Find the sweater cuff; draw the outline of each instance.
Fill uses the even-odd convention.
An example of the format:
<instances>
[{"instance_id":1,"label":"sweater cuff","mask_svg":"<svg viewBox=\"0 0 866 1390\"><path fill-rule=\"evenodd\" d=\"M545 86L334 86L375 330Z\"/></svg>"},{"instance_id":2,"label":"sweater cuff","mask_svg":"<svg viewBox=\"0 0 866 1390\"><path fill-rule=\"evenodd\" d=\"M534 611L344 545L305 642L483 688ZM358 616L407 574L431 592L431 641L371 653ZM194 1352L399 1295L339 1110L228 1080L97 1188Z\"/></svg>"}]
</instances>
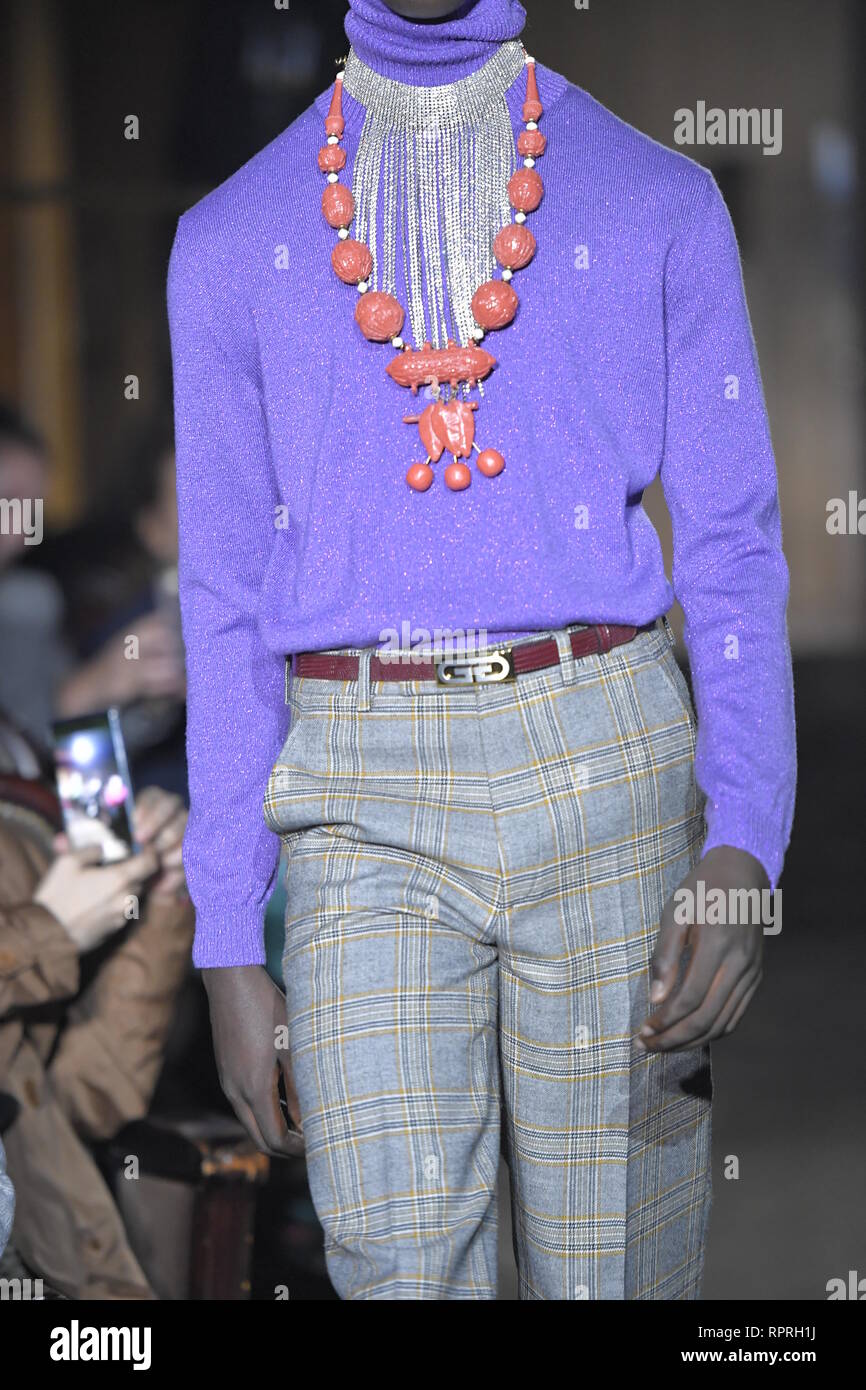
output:
<instances>
[{"instance_id":1,"label":"sweater cuff","mask_svg":"<svg viewBox=\"0 0 866 1390\"><path fill-rule=\"evenodd\" d=\"M196 906L196 922L192 954L194 966L199 969L224 968L266 964L264 937L264 908L262 904L234 904L221 901L218 905Z\"/></svg>"},{"instance_id":2,"label":"sweater cuff","mask_svg":"<svg viewBox=\"0 0 866 1390\"><path fill-rule=\"evenodd\" d=\"M710 849L727 845L751 853L763 866L769 879L771 891L775 891L782 869L788 839L777 821L746 804L739 802L710 803L706 801L705 818L708 829L702 851L705 855Z\"/></svg>"}]
</instances>

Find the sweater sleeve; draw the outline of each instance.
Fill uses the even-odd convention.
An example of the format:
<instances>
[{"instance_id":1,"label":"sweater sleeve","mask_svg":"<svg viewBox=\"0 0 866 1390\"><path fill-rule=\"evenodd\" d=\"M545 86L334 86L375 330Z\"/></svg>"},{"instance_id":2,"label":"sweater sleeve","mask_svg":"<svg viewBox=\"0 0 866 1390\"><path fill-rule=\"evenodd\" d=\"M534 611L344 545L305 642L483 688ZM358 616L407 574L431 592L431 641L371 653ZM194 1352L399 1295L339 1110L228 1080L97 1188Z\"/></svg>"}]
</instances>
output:
<instances>
[{"instance_id":1,"label":"sweater sleeve","mask_svg":"<svg viewBox=\"0 0 866 1390\"><path fill-rule=\"evenodd\" d=\"M748 851L762 863L775 888L791 831L796 775L793 680L786 620L788 572L783 552L776 471L755 347L746 304L738 248L729 214L713 177L704 172L705 186L690 224L670 247L665 270L665 321L667 368L667 413L661 479L673 526L673 588L687 618L684 635L690 662L698 725L695 775L706 798L707 835L703 851L725 844Z\"/></svg>"},{"instance_id":2,"label":"sweater sleeve","mask_svg":"<svg viewBox=\"0 0 866 1390\"><path fill-rule=\"evenodd\" d=\"M178 225L169 265L168 302L173 365L179 532L179 584L187 670L187 742L190 812L184 843L184 866L197 917L192 960L201 968L264 964L263 915L279 854L279 840L264 824L262 808L267 779L286 725L283 659L266 648L256 623L259 598L274 536L276 494L260 380L255 329L250 313L225 275L211 288L206 270L212 256L187 229L188 213Z\"/></svg>"}]
</instances>

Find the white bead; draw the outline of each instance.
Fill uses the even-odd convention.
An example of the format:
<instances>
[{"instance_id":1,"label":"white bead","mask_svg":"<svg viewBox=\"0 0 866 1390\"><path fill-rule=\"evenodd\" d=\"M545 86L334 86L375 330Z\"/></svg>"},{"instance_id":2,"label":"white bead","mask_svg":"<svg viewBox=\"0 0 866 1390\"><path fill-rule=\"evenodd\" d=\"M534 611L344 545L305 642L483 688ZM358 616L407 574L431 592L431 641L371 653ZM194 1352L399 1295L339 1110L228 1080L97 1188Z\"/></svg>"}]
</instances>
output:
<instances>
[{"instance_id":1,"label":"white bead","mask_svg":"<svg viewBox=\"0 0 866 1390\"><path fill-rule=\"evenodd\" d=\"M526 129L529 131L534 131L538 129L538 125L536 121L531 120L526 123Z\"/></svg>"},{"instance_id":2,"label":"white bead","mask_svg":"<svg viewBox=\"0 0 866 1390\"><path fill-rule=\"evenodd\" d=\"M535 159L530 156L524 159L523 163L525 168L531 168L535 167Z\"/></svg>"},{"instance_id":3,"label":"white bead","mask_svg":"<svg viewBox=\"0 0 866 1390\"><path fill-rule=\"evenodd\" d=\"M513 275L512 269L506 267L502 273L502 279L507 282L511 280Z\"/></svg>"},{"instance_id":4,"label":"white bead","mask_svg":"<svg viewBox=\"0 0 866 1390\"><path fill-rule=\"evenodd\" d=\"M525 223L526 219L526 214L522 211L518 211L515 215L515 222L519 224Z\"/></svg>"},{"instance_id":5,"label":"white bead","mask_svg":"<svg viewBox=\"0 0 866 1390\"><path fill-rule=\"evenodd\" d=\"M344 240L349 237L349 233L348 228L342 227L338 231L337 235L340 240Z\"/></svg>"},{"instance_id":6,"label":"white bead","mask_svg":"<svg viewBox=\"0 0 866 1390\"><path fill-rule=\"evenodd\" d=\"M399 335L395 335L391 340L391 345L396 349L402 349L404 346L404 340Z\"/></svg>"},{"instance_id":7,"label":"white bead","mask_svg":"<svg viewBox=\"0 0 866 1390\"><path fill-rule=\"evenodd\" d=\"M482 341L485 335L484 330L480 327L476 327L471 330L471 335L474 340L479 342Z\"/></svg>"},{"instance_id":8,"label":"white bead","mask_svg":"<svg viewBox=\"0 0 866 1390\"><path fill-rule=\"evenodd\" d=\"M327 145L335 145L339 143L339 137L335 135L329 135L327 138Z\"/></svg>"},{"instance_id":9,"label":"white bead","mask_svg":"<svg viewBox=\"0 0 866 1390\"><path fill-rule=\"evenodd\" d=\"M369 282L365 280L361 280L357 285L358 292L362 294L367 292L369 286Z\"/></svg>"},{"instance_id":10,"label":"white bead","mask_svg":"<svg viewBox=\"0 0 866 1390\"><path fill-rule=\"evenodd\" d=\"M336 172L329 172L327 176L327 183L334 183L338 182L339 177Z\"/></svg>"}]
</instances>

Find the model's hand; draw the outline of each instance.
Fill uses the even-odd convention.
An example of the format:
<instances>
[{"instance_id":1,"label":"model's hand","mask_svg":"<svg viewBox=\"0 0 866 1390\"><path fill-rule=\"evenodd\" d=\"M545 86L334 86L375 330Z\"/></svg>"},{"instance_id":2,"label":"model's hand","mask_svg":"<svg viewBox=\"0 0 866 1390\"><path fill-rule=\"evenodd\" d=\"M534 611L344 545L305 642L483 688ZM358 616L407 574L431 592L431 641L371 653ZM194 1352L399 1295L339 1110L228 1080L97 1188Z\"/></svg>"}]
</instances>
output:
<instances>
[{"instance_id":1,"label":"model's hand","mask_svg":"<svg viewBox=\"0 0 866 1390\"><path fill-rule=\"evenodd\" d=\"M130 896L138 894L144 884L158 870L159 860L150 847L113 864L102 865L100 848L96 845L77 851L70 851L65 837L57 836L55 849L60 851L40 882L34 895L34 901L48 909L60 921L80 953L93 949L131 920L127 912Z\"/></svg>"},{"instance_id":2,"label":"model's hand","mask_svg":"<svg viewBox=\"0 0 866 1390\"><path fill-rule=\"evenodd\" d=\"M763 942L763 924L692 925L675 921L676 903L673 897L664 909L651 970L651 1002L655 1007L640 1030L638 1044L652 1053L698 1046L734 1031L760 983ZM722 889L727 896L730 890L769 889L769 881L762 865L750 853L726 846L711 849L679 886L696 894L698 881L703 879L708 897L713 889ZM682 955L688 949L688 965L677 983Z\"/></svg>"},{"instance_id":3,"label":"model's hand","mask_svg":"<svg viewBox=\"0 0 866 1390\"><path fill-rule=\"evenodd\" d=\"M285 1033L286 1010L284 997L262 965L208 969L202 972L208 996L215 1053L221 1085L236 1114L253 1141L263 1151L278 1157L303 1153L300 1113L287 1050L276 1046L278 1032ZM290 1117L298 1132L288 1130L279 1104L278 1077L281 1068Z\"/></svg>"}]
</instances>

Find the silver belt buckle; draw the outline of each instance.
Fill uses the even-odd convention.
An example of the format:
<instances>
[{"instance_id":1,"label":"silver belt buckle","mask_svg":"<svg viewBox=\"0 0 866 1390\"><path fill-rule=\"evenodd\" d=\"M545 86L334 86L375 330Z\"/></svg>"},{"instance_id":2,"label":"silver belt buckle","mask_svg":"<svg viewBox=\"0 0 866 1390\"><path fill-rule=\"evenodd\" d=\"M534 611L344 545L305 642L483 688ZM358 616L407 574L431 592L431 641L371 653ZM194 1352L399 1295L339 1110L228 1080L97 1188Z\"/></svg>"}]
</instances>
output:
<instances>
[{"instance_id":1,"label":"silver belt buckle","mask_svg":"<svg viewBox=\"0 0 866 1390\"><path fill-rule=\"evenodd\" d=\"M466 684L499 682L513 678L515 673L512 654L508 651L494 651L478 657L461 659L450 659L436 662L436 677L438 682L444 684Z\"/></svg>"}]
</instances>

